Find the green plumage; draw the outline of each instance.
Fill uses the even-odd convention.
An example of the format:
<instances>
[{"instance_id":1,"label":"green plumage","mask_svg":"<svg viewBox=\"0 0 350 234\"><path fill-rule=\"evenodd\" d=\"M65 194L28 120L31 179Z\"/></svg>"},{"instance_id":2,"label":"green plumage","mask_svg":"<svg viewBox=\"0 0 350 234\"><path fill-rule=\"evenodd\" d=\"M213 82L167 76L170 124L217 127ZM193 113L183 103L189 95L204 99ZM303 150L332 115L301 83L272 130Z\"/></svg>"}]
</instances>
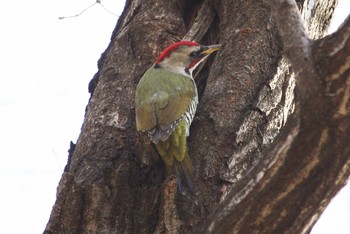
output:
<instances>
[{"instance_id":1,"label":"green plumage","mask_svg":"<svg viewBox=\"0 0 350 234\"><path fill-rule=\"evenodd\" d=\"M194 111L197 104L197 93L194 81L189 77L178 74L159 68L152 67L144 74L139 83L136 90L136 125L138 131L148 132L149 137L154 143L159 154L164 161L169 174L177 174L179 178L181 177L186 179L189 186L191 186L189 174L192 170L189 156L187 150L186 138L188 134L189 125L192 120L194 113L187 114L190 118L186 117L186 112ZM179 187L181 190L181 183Z\"/></svg>"},{"instance_id":2,"label":"green plumage","mask_svg":"<svg viewBox=\"0 0 350 234\"><path fill-rule=\"evenodd\" d=\"M159 141L158 144L155 144L157 151L164 161L168 172L168 174L178 174L183 178L185 178L190 186L191 182L188 174L192 172L192 167L189 156L187 150L186 135L187 127L187 123L183 118L166 141Z\"/></svg>"},{"instance_id":3,"label":"green plumage","mask_svg":"<svg viewBox=\"0 0 350 234\"><path fill-rule=\"evenodd\" d=\"M182 119L169 137L166 141L160 141L157 145L156 143L156 147L160 155L168 166L172 166L174 162L174 160L180 161L180 162L184 159L187 147L186 144L186 134L185 134L187 126L186 122Z\"/></svg>"},{"instance_id":4,"label":"green plumage","mask_svg":"<svg viewBox=\"0 0 350 234\"><path fill-rule=\"evenodd\" d=\"M136 90L136 123L138 131L149 131L155 128L159 128L164 130L181 117L182 117L189 107L190 103L196 94L196 88L193 80L188 77L161 69L151 67L144 75L141 79Z\"/></svg>"}]
</instances>

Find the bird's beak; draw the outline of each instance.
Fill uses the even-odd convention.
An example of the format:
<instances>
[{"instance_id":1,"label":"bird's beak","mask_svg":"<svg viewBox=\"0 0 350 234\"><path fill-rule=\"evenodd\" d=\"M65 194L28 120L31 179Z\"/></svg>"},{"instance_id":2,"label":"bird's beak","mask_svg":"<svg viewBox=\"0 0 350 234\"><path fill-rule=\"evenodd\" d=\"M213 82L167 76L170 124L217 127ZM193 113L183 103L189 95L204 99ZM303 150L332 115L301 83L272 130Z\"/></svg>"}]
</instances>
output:
<instances>
[{"instance_id":1,"label":"bird's beak","mask_svg":"<svg viewBox=\"0 0 350 234\"><path fill-rule=\"evenodd\" d=\"M222 45L218 44L216 45L204 46L204 51L201 52L201 55L205 55L205 56L210 54L220 49L221 49Z\"/></svg>"}]
</instances>

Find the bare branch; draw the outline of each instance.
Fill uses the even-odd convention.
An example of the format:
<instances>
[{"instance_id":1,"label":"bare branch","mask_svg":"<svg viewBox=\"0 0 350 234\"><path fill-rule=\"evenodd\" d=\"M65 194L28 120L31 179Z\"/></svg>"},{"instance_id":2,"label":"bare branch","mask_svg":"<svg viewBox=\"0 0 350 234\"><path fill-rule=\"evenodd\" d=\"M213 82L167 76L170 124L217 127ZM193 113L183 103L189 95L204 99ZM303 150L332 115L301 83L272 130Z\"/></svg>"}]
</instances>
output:
<instances>
[{"instance_id":1,"label":"bare branch","mask_svg":"<svg viewBox=\"0 0 350 234\"><path fill-rule=\"evenodd\" d=\"M350 53L349 51L350 37L350 14L336 32L322 39L317 41L314 46L314 52L316 56L315 60L319 57L320 61L317 61L318 69L325 70L329 68L333 68L338 69L339 65L343 67L343 63L346 59ZM329 62L333 60L336 60L334 65L330 67ZM325 60L329 60L326 65ZM322 64L322 59L324 61Z\"/></svg>"},{"instance_id":2,"label":"bare branch","mask_svg":"<svg viewBox=\"0 0 350 234\"><path fill-rule=\"evenodd\" d=\"M348 156L350 152L350 148L346 142L350 140L346 133L350 131L350 124L348 120L350 113L349 108L350 88L343 87L350 87L349 77L343 78L341 85L343 89L340 96L341 102L337 101L331 102L326 96L326 88L323 77L316 71L312 47L313 43L306 34L296 6L292 0L269 0L274 21L277 27L284 46L284 54L291 62L296 75L298 90L298 101L296 111L271 148L266 152L265 156L247 176L237 183L232 191L212 215L206 226L202 231L206 233L308 233L322 211L334 195L345 183L350 174L350 160ZM335 120L332 116L331 108L343 102L347 103L340 120ZM340 29L340 44L348 45L347 33L343 33ZM343 70L349 71L350 58L341 63ZM337 157L332 156L337 151Z\"/></svg>"},{"instance_id":3,"label":"bare branch","mask_svg":"<svg viewBox=\"0 0 350 234\"><path fill-rule=\"evenodd\" d=\"M313 48L313 57L319 76L323 78L326 85L326 94L329 101L334 107L331 112L332 121L339 123L344 119L343 118L350 115L350 75L349 77L350 69L350 16L348 16L344 23L341 26L335 33L315 42Z\"/></svg>"},{"instance_id":4,"label":"bare branch","mask_svg":"<svg viewBox=\"0 0 350 234\"><path fill-rule=\"evenodd\" d=\"M332 18L335 8L337 4L338 0L322 0L312 1L308 0L304 1L303 8L302 17L304 22L305 22L309 37L312 39L318 39L327 35L328 28Z\"/></svg>"},{"instance_id":5,"label":"bare branch","mask_svg":"<svg viewBox=\"0 0 350 234\"><path fill-rule=\"evenodd\" d=\"M319 95L322 91L321 82L314 67L314 63L312 57L312 45L313 41L309 39L304 28L302 20L294 1L290 0L269 0L269 2L272 12L273 19L276 24L283 43L284 54L290 61L292 65L292 68L296 75L297 86L300 93L299 100L303 102L303 108L301 111L306 110L302 115L303 118L314 118L314 115L322 115L321 112L325 110Z\"/></svg>"},{"instance_id":6,"label":"bare branch","mask_svg":"<svg viewBox=\"0 0 350 234\"><path fill-rule=\"evenodd\" d=\"M118 17L120 16L116 14L109 10L100 2L99 3L99 4L104 10L110 14L115 16Z\"/></svg>"},{"instance_id":7,"label":"bare branch","mask_svg":"<svg viewBox=\"0 0 350 234\"><path fill-rule=\"evenodd\" d=\"M271 186L267 178L276 176L278 170L284 162L285 158L280 156L286 155L290 148L293 140L299 131L298 119L294 119L294 121L289 121L283 132L279 135L270 151L264 159L259 162L257 166L253 168L249 174L237 183L229 195L212 214L201 233L273 233L273 231L276 227L268 224L268 217L266 216L259 219L260 212L267 212L259 210L258 206L254 206L258 203L259 207L264 206L268 209L271 209L268 204L261 204L265 200L261 194L266 193L266 189ZM246 221L251 220L252 215L256 216L256 223L247 224ZM276 201L275 195L277 195L270 191L268 195L272 200ZM266 219L265 225L261 225L264 221ZM245 209L241 209L241 207L245 207ZM251 226L248 229L247 225Z\"/></svg>"},{"instance_id":8,"label":"bare branch","mask_svg":"<svg viewBox=\"0 0 350 234\"><path fill-rule=\"evenodd\" d=\"M297 9L295 2L291 0L271 0L269 1L271 8L271 13L276 24L283 43L284 51L285 56L290 60L293 66L293 69L296 74L300 73L304 66L305 60L311 62L310 59L311 53L310 55L311 42L306 33L302 22L301 17Z\"/></svg>"},{"instance_id":9,"label":"bare branch","mask_svg":"<svg viewBox=\"0 0 350 234\"><path fill-rule=\"evenodd\" d=\"M59 17L60 21L61 20L68 18L73 18L77 17L81 15L86 11L95 5L98 4L107 12L112 15L117 16L115 17L119 17L119 16L107 9L101 2L101 0L96 0L96 2L86 8L79 13L75 15L69 16L67 16Z\"/></svg>"},{"instance_id":10,"label":"bare branch","mask_svg":"<svg viewBox=\"0 0 350 234\"><path fill-rule=\"evenodd\" d=\"M96 2L86 8L79 13L75 15L69 16L67 16L59 17L60 21L61 20L68 18L74 18L79 16L92 7L97 4L98 4L98 1L96 1Z\"/></svg>"}]
</instances>

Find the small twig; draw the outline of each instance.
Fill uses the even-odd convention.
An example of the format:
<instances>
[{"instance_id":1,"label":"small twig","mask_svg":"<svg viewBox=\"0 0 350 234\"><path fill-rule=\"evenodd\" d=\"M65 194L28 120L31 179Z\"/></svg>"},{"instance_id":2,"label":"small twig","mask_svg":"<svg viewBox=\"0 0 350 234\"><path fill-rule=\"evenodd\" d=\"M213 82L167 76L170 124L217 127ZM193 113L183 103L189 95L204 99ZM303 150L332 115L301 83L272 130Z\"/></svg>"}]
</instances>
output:
<instances>
[{"instance_id":1,"label":"small twig","mask_svg":"<svg viewBox=\"0 0 350 234\"><path fill-rule=\"evenodd\" d=\"M59 17L60 20L62 20L66 18L72 18L80 16L82 14L90 8L100 2L98 1L100 0L97 0L97 1L88 7L84 9L84 10L77 14L72 16L69 16Z\"/></svg>"},{"instance_id":2,"label":"small twig","mask_svg":"<svg viewBox=\"0 0 350 234\"><path fill-rule=\"evenodd\" d=\"M99 2L99 5L107 12L112 15L113 15L117 17L119 17L119 15L117 15L111 11L106 8L103 4Z\"/></svg>"},{"instance_id":3,"label":"small twig","mask_svg":"<svg viewBox=\"0 0 350 234\"><path fill-rule=\"evenodd\" d=\"M77 17L81 15L86 11L95 5L98 4L107 12L110 14L115 15L113 16L119 17L119 16L109 10L103 5L102 6L101 0L96 0L96 2L89 6L79 13L75 15L69 16L67 16L59 17L60 21L61 20L68 18L73 18Z\"/></svg>"}]
</instances>

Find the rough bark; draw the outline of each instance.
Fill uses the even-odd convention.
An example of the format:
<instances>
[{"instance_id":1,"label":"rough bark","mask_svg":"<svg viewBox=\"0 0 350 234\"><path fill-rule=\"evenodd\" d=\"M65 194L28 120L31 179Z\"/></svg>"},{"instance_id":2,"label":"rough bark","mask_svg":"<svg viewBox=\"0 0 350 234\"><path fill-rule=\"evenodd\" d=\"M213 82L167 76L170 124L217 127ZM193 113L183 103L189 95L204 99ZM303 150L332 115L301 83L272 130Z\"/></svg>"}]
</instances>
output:
<instances>
[{"instance_id":1,"label":"rough bark","mask_svg":"<svg viewBox=\"0 0 350 234\"><path fill-rule=\"evenodd\" d=\"M310 36L304 30L295 2L289 0L267 1L243 0L239 1L151 0L128 0L112 36L110 44L99 61L99 70L88 86L91 95L81 133L76 146L71 145L69 159L58 188L56 202L44 233L297 233L307 233L331 199L344 184L350 173L350 100L350 18L335 34L321 39L329 23L336 1L316 1L311 7L308 1L297 1L299 9L303 14ZM225 47L199 69L195 78L200 93L200 104L188 138L190 153L194 167L194 194L177 195L174 178L165 178L163 164L149 141L135 130L134 105L134 93L137 82L159 53L168 45L183 38L192 39L204 44L222 43ZM309 9L312 14L306 14Z\"/></svg>"},{"instance_id":2,"label":"rough bark","mask_svg":"<svg viewBox=\"0 0 350 234\"><path fill-rule=\"evenodd\" d=\"M350 25L349 20L335 35L316 41L311 41L306 35L293 1L270 1L273 18L277 25L284 45L284 53L291 62L294 71L297 75L297 88L298 100L296 111L273 145L266 153L261 162L241 181L234 188L232 192L213 214L210 222L204 230L208 233L226 233L230 232L239 233L308 233L329 200L344 184L349 177L350 151L347 141L350 124L349 117L349 100L348 87L350 66L348 53ZM285 27L284 22L288 22L295 27ZM325 43L330 47L325 47Z\"/></svg>"}]
</instances>

